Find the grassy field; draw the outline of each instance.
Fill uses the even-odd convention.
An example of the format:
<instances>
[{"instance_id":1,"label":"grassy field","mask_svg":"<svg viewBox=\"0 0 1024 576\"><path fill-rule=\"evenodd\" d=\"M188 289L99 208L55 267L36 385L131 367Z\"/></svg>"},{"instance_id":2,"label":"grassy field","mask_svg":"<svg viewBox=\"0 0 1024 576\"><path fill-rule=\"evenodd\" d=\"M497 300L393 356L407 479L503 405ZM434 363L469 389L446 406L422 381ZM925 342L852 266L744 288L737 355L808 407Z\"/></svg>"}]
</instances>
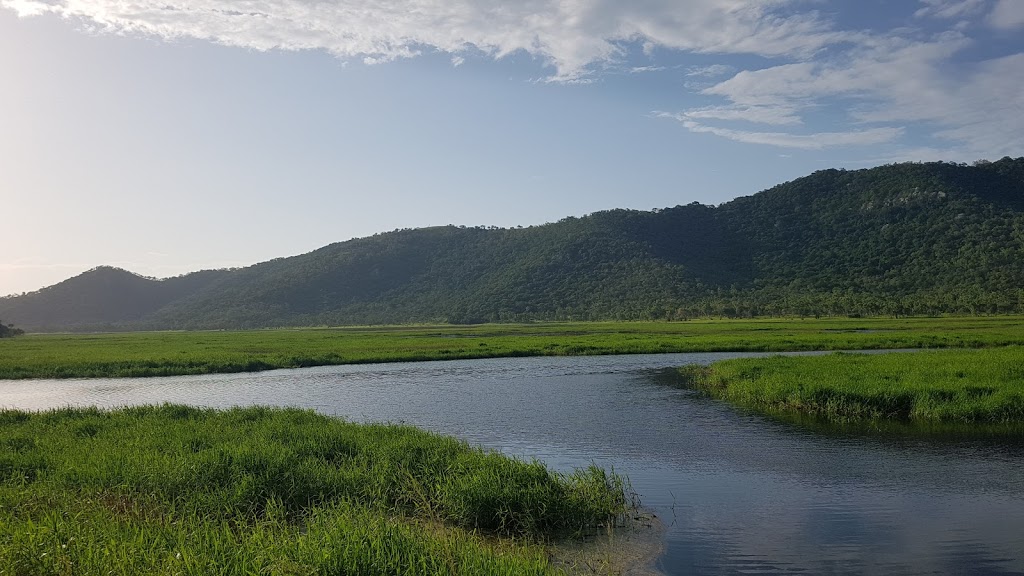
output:
<instances>
[{"instance_id":1,"label":"grassy field","mask_svg":"<svg viewBox=\"0 0 1024 576\"><path fill-rule=\"evenodd\" d=\"M882 319L796 319L736 320L642 323L545 323L516 325L369 327L208 332L156 332L70 335L40 334L0 340L0 379L148 376L248 371L333 364L551 355L581 355L716 351L771 351L965 347L981 347L1024 344L1024 316Z\"/></svg>"},{"instance_id":2,"label":"grassy field","mask_svg":"<svg viewBox=\"0 0 1024 576\"><path fill-rule=\"evenodd\" d=\"M687 379L715 397L766 413L810 415L836 423L894 421L918 424L956 424L987 425L1024 424L1024 347L1012 347L978 350L942 350L876 355L841 353L812 357L773 357L721 361L708 367L690 366L682 369Z\"/></svg>"},{"instance_id":3,"label":"grassy field","mask_svg":"<svg viewBox=\"0 0 1024 576\"><path fill-rule=\"evenodd\" d=\"M25 575L82 574L426 574L558 574L548 561L548 544L593 529L628 510L622 479L594 467L566 475L550 472L542 463L521 461L473 448L462 442L403 426L353 424L295 409L246 408L222 411L168 405L106 410L69 409L40 413L0 411L0 574Z\"/></svg>"}]
</instances>

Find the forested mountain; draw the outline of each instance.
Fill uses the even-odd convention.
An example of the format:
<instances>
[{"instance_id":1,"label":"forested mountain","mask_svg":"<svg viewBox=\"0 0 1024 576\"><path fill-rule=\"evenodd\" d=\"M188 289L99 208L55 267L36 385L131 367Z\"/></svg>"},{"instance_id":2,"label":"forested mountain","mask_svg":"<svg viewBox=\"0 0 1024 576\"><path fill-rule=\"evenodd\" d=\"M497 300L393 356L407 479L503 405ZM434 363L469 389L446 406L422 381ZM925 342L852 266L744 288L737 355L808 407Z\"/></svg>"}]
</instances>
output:
<instances>
[{"instance_id":1,"label":"forested mountain","mask_svg":"<svg viewBox=\"0 0 1024 576\"><path fill-rule=\"evenodd\" d=\"M693 204L654 211L612 210L535 227L513 229L445 227L395 231L327 246L310 253L229 271L211 271L160 281L144 279L124 271L101 268L32 294L0 300L0 316L26 328L245 328L265 326L421 322L468 322L546 319L679 319L709 315L983 313L1024 311L1024 157L999 162L901 164L856 171L825 170L716 207Z\"/></svg>"},{"instance_id":2,"label":"forested mountain","mask_svg":"<svg viewBox=\"0 0 1024 576\"><path fill-rule=\"evenodd\" d=\"M105 266L101 266L39 291L16 297L0 298L0 317L8 318L22 328L39 331L75 328L91 330L117 329L140 321L167 305L199 290L219 278L228 275L230 271L204 271L162 280L143 277L121 269Z\"/></svg>"}]
</instances>

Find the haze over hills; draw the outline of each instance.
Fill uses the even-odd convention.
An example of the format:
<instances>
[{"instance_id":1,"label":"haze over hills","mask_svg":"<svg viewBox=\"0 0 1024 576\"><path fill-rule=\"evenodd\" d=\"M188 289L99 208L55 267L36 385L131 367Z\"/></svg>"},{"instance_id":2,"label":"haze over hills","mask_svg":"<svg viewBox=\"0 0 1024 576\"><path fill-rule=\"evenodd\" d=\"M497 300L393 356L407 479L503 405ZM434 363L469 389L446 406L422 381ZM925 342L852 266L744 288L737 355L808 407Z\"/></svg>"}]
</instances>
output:
<instances>
[{"instance_id":1,"label":"haze over hills","mask_svg":"<svg viewBox=\"0 0 1024 576\"><path fill-rule=\"evenodd\" d=\"M534 227L513 229L446 227L399 230L326 246L313 252L233 270L206 271L159 281L104 266L31 294L0 299L0 319L30 330L181 329L431 322L687 318L711 316L1024 312L1024 157L970 165L942 163L900 164L855 171L825 170L716 207L693 204L653 211L611 210Z\"/></svg>"}]
</instances>

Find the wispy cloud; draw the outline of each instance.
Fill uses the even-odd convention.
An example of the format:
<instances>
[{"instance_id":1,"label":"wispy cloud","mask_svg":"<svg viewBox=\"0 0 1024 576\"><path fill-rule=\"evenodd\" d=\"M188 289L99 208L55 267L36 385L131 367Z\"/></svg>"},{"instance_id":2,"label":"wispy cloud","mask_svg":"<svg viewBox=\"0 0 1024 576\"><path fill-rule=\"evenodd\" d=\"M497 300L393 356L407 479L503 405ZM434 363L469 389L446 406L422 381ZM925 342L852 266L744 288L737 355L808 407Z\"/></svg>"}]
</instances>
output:
<instances>
[{"instance_id":1,"label":"wispy cloud","mask_svg":"<svg viewBox=\"0 0 1024 576\"><path fill-rule=\"evenodd\" d=\"M705 77L717 77L732 74L736 72L736 70L733 66L719 64L700 67L691 67L687 69L686 76Z\"/></svg>"},{"instance_id":2,"label":"wispy cloud","mask_svg":"<svg viewBox=\"0 0 1024 576\"><path fill-rule=\"evenodd\" d=\"M553 78L572 79L587 75L591 66L623 57L622 42L640 42L647 46L708 53L748 53L766 56L806 56L845 37L814 13L793 13L781 10L796 0L654 0L642 3L626 2L535 0L508 3L497 0L419 0L412 8L406 0L339 0L327 3L316 0L263 0L242 5L225 4L219 0L0 0L0 4L24 16L50 13L83 20L100 30L170 38L191 37L259 50L324 50L343 58L375 63L416 56L426 49L456 54L470 46L496 58L522 51L541 59L553 69Z\"/></svg>"},{"instance_id":3,"label":"wispy cloud","mask_svg":"<svg viewBox=\"0 0 1024 576\"><path fill-rule=\"evenodd\" d=\"M946 31L928 36L903 30L899 33L873 33L832 48L832 53L816 60L791 62L754 70L743 70L725 80L699 89L700 94L726 103L684 110L672 117L694 121L685 125L688 129L745 142L807 148L859 144L870 145L894 140L912 125L936 141L950 143L945 150L962 158L1020 154L1024 147L1024 53L977 62L954 62L955 57L976 44L972 38L958 31ZM747 132L732 126L708 125L708 121L744 121L776 126L805 124L805 115L832 106L834 125L852 129L808 137L774 132ZM927 2L935 17L955 17L969 12L984 19L977 2ZM930 148L917 145L908 150L907 157ZM1013 4L1024 9L1024 2Z\"/></svg>"},{"instance_id":4,"label":"wispy cloud","mask_svg":"<svg viewBox=\"0 0 1024 576\"><path fill-rule=\"evenodd\" d=\"M467 53L498 59L517 53L528 54L548 68L541 81L583 85L601 79L601 74L656 73L674 67L656 59L663 52L711 54L723 63L686 68L684 86L698 102L669 115L689 130L747 142L808 149L889 142L911 131L932 136L928 146L949 142L949 150L980 156L1021 153L1024 128L1020 87L1024 81L1024 56L1010 54L978 62L970 29L1015 31L1024 26L1024 0L922 0L905 8L908 26L889 30L846 29L825 10L807 10L823 3L800 0L653 0L642 2L609 2L601 0L418 0L411 5L407 0L265 0L229 5L220 0L0 0L0 5L25 16L51 13L83 23L96 30L173 39L187 37L259 50L323 50L347 61L375 64L432 53L446 54L457 68ZM639 67L631 58L639 48L651 60ZM737 54L761 56L743 59L748 69L734 68ZM736 122L762 124L773 129L757 131Z\"/></svg>"},{"instance_id":5,"label":"wispy cloud","mask_svg":"<svg viewBox=\"0 0 1024 576\"><path fill-rule=\"evenodd\" d=\"M899 128L876 128L845 132L826 132L806 134L798 134L782 132L767 132L749 131L709 126L684 118L677 118L690 132L711 134L740 142L808 150L815 150L832 147L874 145L891 142L900 136L904 131Z\"/></svg>"},{"instance_id":6,"label":"wispy cloud","mask_svg":"<svg viewBox=\"0 0 1024 576\"><path fill-rule=\"evenodd\" d=\"M1024 27L1024 3L1019 0L999 0L989 16L989 23L994 27L1009 30Z\"/></svg>"},{"instance_id":7,"label":"wispy cloud","mask_svg":"<svg viewBox=\"0 0 1024 576\"><path fill-rule=\"evenodd\" d=\"M987 0L919 0L924 6L915 12L914 16L920 18L929 18L952 19L961 18L977 14L985 9L987 4Z\"/></svg>"},{"instance_id":8,"label":"wispy cloud","mask_svg":"<svg viewBox=\"0 0 1024 576\"><path fill-rule=\"evenodd\" d=\"M644 73L655 72L659 72L665 70L665 66L657 66L650 65L644 66L633 67L629 69L630 74Z\"/></svg>"},{"instance_id":9,"label":"wispy cloud","mask_svg":"<svg viewBox=\"0 0 1024 576\"><path fill-rule=\"evenodd\" d=\"M676 119L742 121L772 125L796 125L803 124L800 116L796 114L796 109L788 106L746 106L734 105L732 106L716 106L692 109L681 113L667 115Z\"/></svg>"}]
</instances>

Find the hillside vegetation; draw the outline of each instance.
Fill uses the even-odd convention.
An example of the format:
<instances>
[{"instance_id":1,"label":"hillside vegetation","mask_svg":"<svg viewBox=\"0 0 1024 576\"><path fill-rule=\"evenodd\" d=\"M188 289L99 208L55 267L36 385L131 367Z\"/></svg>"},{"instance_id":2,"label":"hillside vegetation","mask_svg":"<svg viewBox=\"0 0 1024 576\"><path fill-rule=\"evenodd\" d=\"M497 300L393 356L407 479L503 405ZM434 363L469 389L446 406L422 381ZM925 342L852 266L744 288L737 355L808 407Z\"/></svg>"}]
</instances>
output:
<instances>
[{"instance_id":1,"label":"hillside vegetation","mask_svg":"<svg viewBox=\"0 0 1024 576\"><path fill-rule=\"evenodd\" d=\"M115 328L182 329L429 322L463 323L550 320L686 319L705 316L974 314L1024 312L1024 157L968 166L948 163L900 164L855 171L825 170L716 207L692 204L654 211L613 210L528 228L469 228L452 226L396 231L335 244L299 256L278 259L237 270L205 272L165 281L146 280L116 269L101 268L35 293L0 300L0 316L30 330Z\"/></svg>"},{"instance_id":2,"label":"hillside vegetation","mask_svg":"<svg viewBox=\"0 0 1024 576\"><path fill-rule=\"evenodd\" d=\"M117 268L102 266L34 293L0 299L0 309L9 312L2 317L9 317L22 327L34 331L57 330L76 327L94 330L115 329L141 321L170 303L198 291L218 279L228 275L229 271L203 271L164 280L148 278Z\"/></svg>"}]
</instances>

